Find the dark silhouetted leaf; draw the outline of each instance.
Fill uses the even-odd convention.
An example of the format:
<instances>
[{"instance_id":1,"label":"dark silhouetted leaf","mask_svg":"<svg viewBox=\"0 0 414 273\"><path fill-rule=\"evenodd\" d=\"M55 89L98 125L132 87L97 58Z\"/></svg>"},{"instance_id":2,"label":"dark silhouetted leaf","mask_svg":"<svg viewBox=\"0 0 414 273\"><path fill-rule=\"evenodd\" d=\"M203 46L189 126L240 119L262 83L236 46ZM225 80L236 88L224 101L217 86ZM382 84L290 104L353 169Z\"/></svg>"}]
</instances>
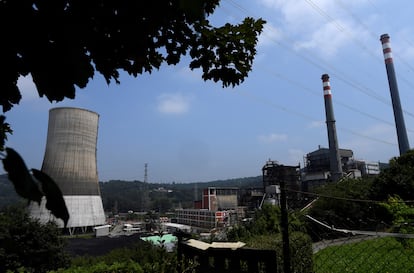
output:
<instances>
[{"instance_id":1,"label":"dark silhouetted leaf","mask_svg":"<svg viewBox=\"0 0 414 273\"><path fill-rule=\"evenodd\" d=\"M41 171L36 169L32 169L33 176L40 182L41 182L42 188L47 200L46 203L46 208L51 211L54 216L63 220L64 223L65 228L69 219L69 213L66 206L62 193L60 189L51 177L45 173Z\"/></svg>"},{"instance_id":2,"label":"dark silhouetted leaf","mask_svg":"<svg viewBox=\"0 0 414 273\"><path fill-rule=\"evenodd\" d=\"M5 122L6 117L4 115L0 115L0 151L3 151L4 149L5 142L7 139L7 134L11 134L12 132L12 131L9 124Z\"/></svg>"},{"instance_id":3,"label":"dark silhouetted leaf","mask_svg":"<svg viewBox=\"0 0 414 273\"><path fill-rule=\"evenodd\" d=\"M40 206L41 199L43 195L40 191L37 184L33 179L28 170L25 163L21 157L14 149L6 147L6 151L7 155L2 161L3 161L4 168L8 174L8 178L14 185L16 192L21 196L31 201L36 201Z\"/></svg>"}]
</instances>

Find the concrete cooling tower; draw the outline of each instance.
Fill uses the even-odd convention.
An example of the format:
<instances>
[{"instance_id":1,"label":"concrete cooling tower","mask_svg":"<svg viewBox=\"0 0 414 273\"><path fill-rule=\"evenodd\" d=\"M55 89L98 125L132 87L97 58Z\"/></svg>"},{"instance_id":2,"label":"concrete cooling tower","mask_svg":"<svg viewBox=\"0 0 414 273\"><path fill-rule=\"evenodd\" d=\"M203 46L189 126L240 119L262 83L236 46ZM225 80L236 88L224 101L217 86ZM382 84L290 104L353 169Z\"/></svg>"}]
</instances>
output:
<instances>
[{"instance_id":1,"label":"concrete cooling tower","mask_svg":"<svg viewBox=\"0 0 414 273\"><path fill-rule=\"evenodd\" d=\"M49 118L46 148L42 167L42 171L54 179L60 188L64 197L70 216L67 226L72 234L77 227L83 230L89 227L105 224L105 218L98 180L96 155L97 151L97 141L98 123L99 115L92 111L76 108L61 107L63 108L54 108L49 111ZM42 222L53 220L61 227L63 227L63 221L55 218L45 207L45 198L39 207L37 203L32 202L29 209L32 217L38 219Z\"/></svg>"}]
</instances>

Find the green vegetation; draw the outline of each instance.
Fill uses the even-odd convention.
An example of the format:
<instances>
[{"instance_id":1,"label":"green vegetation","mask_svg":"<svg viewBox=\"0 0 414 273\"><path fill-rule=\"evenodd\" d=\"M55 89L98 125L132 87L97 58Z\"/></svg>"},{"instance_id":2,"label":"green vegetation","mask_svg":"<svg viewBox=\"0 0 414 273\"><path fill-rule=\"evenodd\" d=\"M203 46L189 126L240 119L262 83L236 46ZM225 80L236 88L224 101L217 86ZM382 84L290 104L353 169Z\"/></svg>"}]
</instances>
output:
<instances>
[{"instance_id":1,"label":"green vegetation","mask_svg":"<svg viewBox=\"0 0 414 273\"><path fill-rule=\"evenodd\" d=\"M73 267L66 269L58 269L60 270L49 272L52 273L106 273L110 272L125 273L133 272L140 273L144 273L142 267L138 263L131 261L126 262L115 262L109 265L102 262L81 267Z\"/></svg>"},{"instance_id":2,"label":"green vegetation","mask_svg":"<svg viewBox=\"0 0 414 273\"><path fill-rule=\"evenodd\" d=\"M346 179L339 182L325 185L317 189L320 196L308 213L317 219L324 222L329 225L339 228L371 230L383 229L397 224L395 219L402 217L394 213L406 213L411 207L410 203L406 203L405 212L385 205L390 197L399 199L403 204L405 200L411 200L414 195L414 150L410 150L405 154L390 160L389 168L385 169L376 178L350 179Z\"/></svg>"},{"instance_id":3,"label":"green vegetation","mask_svg":"<svg viewBox=\"0 0 414 273\"><path fill-rule=\"evenodd\" d=\"M314 255L314 273L336 273L351 272L355 273L386 272L414 272L414 264L413 260L414 254L414 249L406 249L394 238L387 237L339 246L331 246L320 251Z\"/></svg>"},{"instance_id":4,"label":"green vegetation","mask_svg":"<svg viewBox=\"0 0 414 273\"><path fill-rule=\"evenodd\" d=\"M392 158L389 162L389 167L381 172L380 175L375 178L372 185L371 194L371 199L383 201L387 199L390 196L394 196L398 195L401 199L406 200L412 200L414 195L414 150L409 150L404 154L399 157Z\"/></svg>"},{"instance_id":5,"label":"green vegetation","mask_svg":"<svg viewBox=\"0 0 414 273\"><path fill-rule=\"evenodd\" d=\"M374 219L378 207L375 203L368 204L364 202L358 202L353 200L370 200L370 197L372 185L372 179L346 179L338 183L333 183L327 184L319 188L317 191L320 196L308 213L317 219L335 227L339 227L353 229L365 229L374 230L378 219Z\"/></svg>"},{"instance_id":6,"label":"green vegetation","mask_svg":"<svg viewBox=\"0 0 414 273\"><path fill-rule=\"evenodd\" d=\"M414 232L413 222L414 208L411 202L414 191L414 151L410 150L404 155L391 159L389 167L380 173L377 177L369 179L349 179L333 184L329 184L319 189L320 196L308 213L312 216L330 226L354 230L363 229L374 231L396 232L405 234ZM314 272L414 272L413 258L414 250L414 239L389 237L338 246L332 246L322 250L314 255ZM325 228L311 223L306 226L316 242L323 239L342 237L345 235L329 231Z\"/></svg>"},{"instance_id":7,"label":"green vegetation","mask_svg":"<svg viewBox=\"0 0 414 273\"><path fill-rule=\"evenodd\" d=\"M15 272L20 268L24 268L25 272L47 272L54 269L69 266L69 257L65 254L64 249L65 240L60 237L60 231L55 224L50 223L43 225L36 221L31 219L26 212L23 207L11 207L0 213L0 272L5 272L8 270Z\"/></svg>"},{"instance_id":8,"label":"green vegetation","mask_svg":"<svg viewBox=\"0 0 414 273\"><path fill-rule=\"evenodd\" d=\"M164 211L171 208L176 208L180 206L184 208L189 208L193 207L195 189L197 189L197 197L201 199L201 192L204 188L211 187L239 187L241 188L258 187L262 186L262 176L251 177L205 182L181 183L165 183L161 184L157 183L144 183L140 181L126 181L116 180L105 182L100 182L101 195L105 211L119 212L156 210L162 208ZM24 201L14 190L13 185L8 179L6 173L0 176L0 210L5 207L11 205ZM161 191L157 189L165 189Z\"/></svg>"},{"instance_id":9,"label":"green vegetation","mask_svg":"<svg viewBox=\"0 0 414 273\"><path fill-rule=\"evenodd\" d=\"M105 211L111 211L115 213L120 212L126 212L130 210L135 211L146 211L151 210L158 211L162 213L179 207L186 208L193 208L195 195L201 201L202 189L209 187L238 187L243 188L260 186L262 183L262 179L259 175L258 177L253 177L215 181L199 183L165 183L161 184L157 183L144 183L140 181L122 181L118 180L105 182L100 182L101 195Z\"/></svg>"},{"instance_id":10,"label":"green vegetation","mask_svg":"<svg viewBox=\"0 0 414 273\"><path fill-rule=\"evenodd\" d=\"M190 261L185 262L177 260L176 253L168 253L161 247L154 246L151 243L140 240L128 248L122 248L114 250L107 254L102 256L94 257L87 256L74 258L70 267L55 271L61 273L77 272L81 273L98 272L117 272L121 273L134 272L159 273L170 273L193 272L194 267L195 265Z\"/></svg>"},{"instance_id":11,"label":"green vegetation","mask_svg":"<svg viewBox=\"0 0 414 273\"><path fill-rule=\"evenodd\" d=\"M292 268L293 272L301 273L312 272L312 266L313 262L312 257L312 242L309 236L304 233L300 232L293 232L289 234L289 243L290 247L291 259ZM282 247L283 243L281 234L269 234L265 235L257 235L246 238L244 241L247 245L249 247L260 249L270 249L275 250L277 254L276 258L278 267L281 271L283 268L283 258L281 254L283 253Z\"/></svg>"},{"instance_id":12,"label":"green vegetation","mask_svg":"<svg viewBox=\"0 0 414 273\"><path fill-rule=\"evenodd\" d=\"M238 24L227 24L217 27L211 25L208 18L219 4L221 0L203 0L103 1L83 1L79 2L67 1L0 1L0 23L10 27L0 32L4 41L0 56L2 60L2 75L0 101L4 114L19 103L22 97L17 82L19 77L31 74L40 97L46 96L49 101L61 101L66 98L75 99L76 88L85 88L96 72L101 74L109 85L113 81L118 84L121 70L134 77L160 68L162 64L176 65L185 54L190 57L189 69L200 69L203 80L221 81L224 87L237 85L244 81L252 67L259 35L262 31L265 21L261 19L246 18ZM0 148L11 129L4 116L0 116ZM25 17L25 21L18 20Z\"/></svg>"},{"instance_id":13,"label":"green vegetation","mask_svg":"<svg viewBox=\"0 0 414 273\"><path fill-rule=\"evenodd\" d=\"M279 207L268 204L264 204L262 208L256 211L255 215L252 221L244 225L238 226L228 231L227 236L230 241L242 241L246 243L248 247L263 249L269 249L276 250L278 269L283 270L282 241L280 221L281 212ZM292 272L302 272L300 273L312 272L312 240L305 232L305 225L299 214L291 212L289 216L289 243L291 256Z\"/></svg>"}]
</instances>

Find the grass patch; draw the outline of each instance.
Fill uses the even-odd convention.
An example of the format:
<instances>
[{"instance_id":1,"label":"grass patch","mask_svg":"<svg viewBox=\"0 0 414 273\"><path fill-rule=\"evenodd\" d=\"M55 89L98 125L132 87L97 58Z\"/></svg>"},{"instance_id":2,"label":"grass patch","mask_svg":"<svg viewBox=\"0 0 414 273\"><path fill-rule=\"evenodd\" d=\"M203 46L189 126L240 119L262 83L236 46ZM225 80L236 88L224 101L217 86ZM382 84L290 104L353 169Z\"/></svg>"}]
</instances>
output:
<instances>
[{"instance_id":1,"label":"grass patch","mask_svg":"<svg viewBox=\"0 0 414 273\"><path fill-rule=\"evenodd\" d=\"M323 249L314 255L314 273L357 272L365 273L376 272L414 272L414 249L404 248L401 243L394 238L386 237L356 243L346 244L339 246L334 246Z\"/></svg>"}]
</instances>

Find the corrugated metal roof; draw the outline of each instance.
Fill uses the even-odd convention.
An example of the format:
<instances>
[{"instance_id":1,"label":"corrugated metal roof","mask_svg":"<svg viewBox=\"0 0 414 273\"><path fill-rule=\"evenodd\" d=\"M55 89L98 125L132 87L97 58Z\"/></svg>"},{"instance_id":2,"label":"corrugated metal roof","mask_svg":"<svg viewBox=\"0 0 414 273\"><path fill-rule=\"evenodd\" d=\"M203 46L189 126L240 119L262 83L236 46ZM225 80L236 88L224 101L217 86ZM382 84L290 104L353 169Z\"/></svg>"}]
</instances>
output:
<instances>
[{"instance_id":1,"label":"corrugated metal roof","mask_svg":"<svg viewBox=\"0 0 414 273\"><path fill-rule=\"evenodd\" d=\"M233 250L244 247L246 244L242 242L214 242L210 244L205 242L193 239L189 239L183 243L191 247L196 248L202 250L206 250L209 248L218 248L233 249Z\"/></svg>"}]
</instances>

